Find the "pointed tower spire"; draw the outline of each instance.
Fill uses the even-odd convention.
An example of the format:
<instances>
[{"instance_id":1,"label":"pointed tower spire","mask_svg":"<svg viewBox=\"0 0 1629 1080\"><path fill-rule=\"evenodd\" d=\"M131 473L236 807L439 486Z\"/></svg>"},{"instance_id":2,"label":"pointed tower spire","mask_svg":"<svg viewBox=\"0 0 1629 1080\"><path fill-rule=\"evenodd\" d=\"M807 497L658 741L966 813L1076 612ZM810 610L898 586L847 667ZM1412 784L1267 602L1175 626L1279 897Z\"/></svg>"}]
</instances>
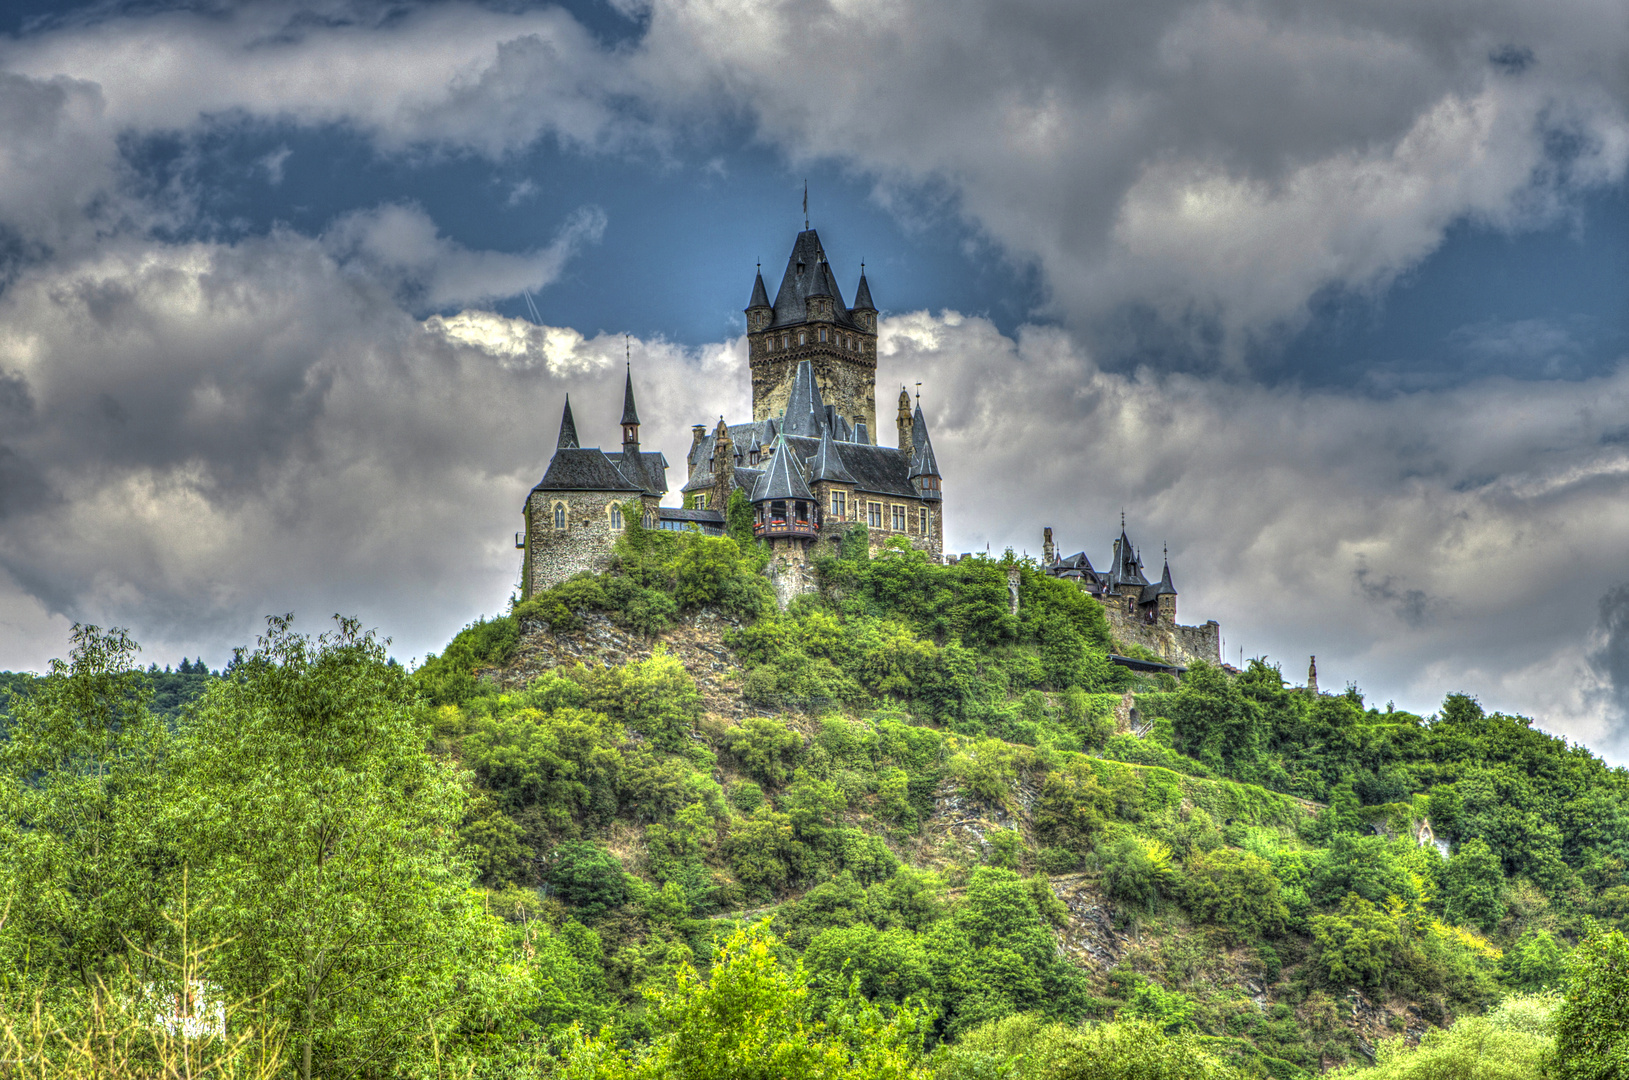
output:
<instances>
[{"instance_id":1,"label":"pointed tower spire","mask_svg":"<svg viewBox=\"0 0 1629 1080\"><path fill-rule=\"evenodd\" d=\"M750 312L760 309L766 309L770 307L765 286L761 274L761 262L757 267L754 284L748 307L746 311Z\"/></svg>"},{"instance_id":2,"label":"pointed tower spire","mask_svg":"<svg viewBox=\"0 0 1629 1080\"><path fill-rule=\"evenodd\" d=\"M860 278L856 289L854 306L852 310L859 311L876 312L872 299L866 276L863 262L862 261Z\"/></svg>"},{"instance_id":3,"label":"pointed tower spire","mask_svg":"<svg viewBox=\"0 0 1629 1080\"><path fill-rule=\"evenodd\" d=\"M908 476L914 482L921 497L925 500L942 500L941 475L936 460L924 415L919 402L915 410L911 435L914 451Z\"/></svg>"},{"instance_id":4,"label":"pointed tower spire","mask_svg":"<svg viewBox=\"0 0 1629 1080\"><path fill-rule=\"evenodd\" d=\"M623 434L623 451L625 459L639 454L639 429L640 423L637 411L631 379L631 360L627 368L625 385L624 408L621 423Z\"/></svg>"},{"instance_id":5,"label":"pointed tower spire","mask_svg":"<svg viewBox=\"0 0 1629 1080\"><path fill-rule=\"evenodd\" d=\"M578 438L570 406L568 393L565 401L559 433L557 440L557 449L574 449L579 447Z\"/></svg>"},{"instance_id":6,"label":"pointed tower spire","mask_svg":"<svg viewBox=\"0 0 1629 1080\"><path fill-rule=\"evenodd\" d=\"M640 422L637 412L634 393L631 381L631 360L626 369L624 407L621 424L638 426Z\"/></svg>"}]
</instances>

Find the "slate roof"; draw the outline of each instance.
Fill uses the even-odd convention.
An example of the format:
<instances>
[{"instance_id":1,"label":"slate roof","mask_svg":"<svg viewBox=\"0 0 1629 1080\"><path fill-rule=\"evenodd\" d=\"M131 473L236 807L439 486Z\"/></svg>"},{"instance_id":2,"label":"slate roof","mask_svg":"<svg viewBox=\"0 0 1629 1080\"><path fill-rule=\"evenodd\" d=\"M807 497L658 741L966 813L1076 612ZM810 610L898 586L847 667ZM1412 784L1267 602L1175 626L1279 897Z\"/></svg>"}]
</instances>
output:
<instances>
[{"instance_id":1,"label":"slate roof","mask_svg":"<svg viewBox=\"0 0 1629 1080\"><path fill-rule=\"evenodd\" d=\"M834 301L834 319L839 324L850 328L856 325L832 274L816 230L810 229L798 234L773 306L775 314L770 326L777 327L801 324L807 321L807 299L814 296L831 296Z\"/></svg>"},{"instance_id":2,"label":"slate roof","mask_svg":"<svg viewBox=\"0 0 1629 1080\"><path fill-rule=\"evenodd\" d=\"M1142 572L1140 558L1135 554L1135 549L1123 528L1120 537L1114 542L1114 557L1113 564L1108 572L1108 583L1111 588L1117 589L1123 586L1140 588L1149 584Z\"/></svg>"},{"instance_id":3,"label":"slate roof","mask_svg":"<svg viewBox=\"0 0 1629 1080\"><path fill-rule=\"evenodd\" d=\"M543 477L532 491L598 491L638 493L641 489L621 474L609 458L597 448L562 447L556 450Z\"/></svg>"},{"instance_id":4,"label":"slate roof","mask_svg":"<svg viewBox=\"0 0 1629 1080\"><path fill-rule=\"evenodd\" d=\"M659 451L641 451L631 460L625 452L617 451L604 454L625 478L649 493L656 495L665 494L668 490L666 471L669 466L664 454Z\"/></svg>"},{"instance_id":5,"label":"slate roof","mask_svg":"<svg viewBox=\"0 0 1629 1080\"><path fill-rule=\"evenodd\" d=\"M910 478L921 476L941 476L928 433L926 422L919 403L915 411L913 422L913 440L914 454L909 473Z\"/></svg>"},{"instance_id":6,"label":"slate roof","mask_svg":"<svg viewBox=\"0 0 1629 1080\"><path fill-rule=\"evenodd\" d=\"M862 271L856 291L854 304L852 310L857 311L875 311L875 309L862 263Z\"/></svg>"},{"instance_id":7,"label":"slate roof","mask_svg":"<svg viewBox=\"0 0 1629 1080\"><path fill-rule=\"evenodd\" d=\"M1177 591L1172 583L1168 559L1165 563L1161 580L1157 583L1145 586L1140 597L1140 603L1148 603L1152 602L1162 595L1177 596Z\"/></svg>"},{"instance_id":8,"label":"slate roof","mask_svg":"<svg viewBox=\"0 0 1629 1080\"><path fill-rule=\"evenodd\" d=\"M810 476L814 482L825 481L844 483L855 483L854 478L844 465L833 441L830 432L826 431L822 435L818 450L810 465Z\"/></svg>"},{"instance_id":9,"label":"slate roof","mask_svg":"<svg viewBox=\"0 0 1629 1080\"><path fill-rule=\"evenodd\" d=\"M918 494L908 475L909 462L904 453L897 448L832 440L839 461L850 475L857 490L868 493L918 498ZM820 442L810 438L788 437L784 442L805 462L819 455Z\"/></svg>"},{"instance_id":10,"label":"slate roof","mask_svg":"<svg viewBox=\"0 0 1629 1080\"><path fill-rule=\"evenodd\" d=\"M767 467L753 489L751 499L755 503L771 500L796 500L815 501L804 477L802 463L788 446L785 437L777 438L774 452Z\"/></svg>"},{"instance_id":11,"label":"slate roof","mask_svg":"<svg viewBox=\"0 0 1629 1080\"><path fill-rule=\"evenodd\" d=\"M568 394L566 396L559 433L557 440L557 448L577 448L579 443L570 407Z\"/></svg>"},{"instance_id":12,"label":"slate roof","mask_svg":"<svg viewBox=\"0 0 1629 1080\"><path fill-rule=\"evenodd\" d=\"M805 360L798 364L794 376L794 381L785 411L782 430L784 434L818 438L824 429L826 408L813 375L811 361Z\"/></svg>"},{"instance_id":13,"label":"slate roof","mask_svg":"<svg viewBox=\"0 0 1629 1080\"><path fill-rule=\"evenodd\" d=\"M706 509L687 509L671 507L658 507L657 514L658 520L720 524L724 523L724 515L720 510Z\"/></svg>"},{"instance_id":14,"label":"slate roof","mask_svg":"<svg viewBox=\"0 0 1629 1080\"><path fill-rule=\"evenodd\" d=\"M779 440L794 456L805 482L823 479L852 484L860 491L873 494L920 498L911 477L924 474L912 470L921 464L929 475L939 475L919 408L917 422L925 452L915 461L898 448L870 445L864 423L852 426L822 399L809 362L799 363L783 418L726 426L734 449L736 486L758 500L757 486L774 462L770 459L763 470L749 466L751 448L768 446ZM682 491L689 492L712 488L716 434L709 433L693 445L687 459L688 477ZM776 494L769 498L813 498L808 494L788 496Z\"/></svg>"},{"instance_id":15,"label":"slate roof","mask_svg":"<svg viewBox=\"0 0 1629 1080\"><path fill-rule=\"evenodd\" d=\"M747 310L759 308L770 307L765 287L760 270L756 275L751 297Z\"/></svg>"}]
</instances>

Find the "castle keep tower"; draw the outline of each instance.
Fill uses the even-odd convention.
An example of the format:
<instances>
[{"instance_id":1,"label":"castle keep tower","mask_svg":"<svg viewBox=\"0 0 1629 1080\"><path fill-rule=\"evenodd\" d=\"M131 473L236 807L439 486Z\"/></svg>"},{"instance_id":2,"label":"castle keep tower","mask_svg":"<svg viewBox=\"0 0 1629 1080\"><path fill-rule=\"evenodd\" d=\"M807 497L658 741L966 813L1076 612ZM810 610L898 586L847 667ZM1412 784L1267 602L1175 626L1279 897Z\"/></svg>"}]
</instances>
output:
<instances>
[{"instance_id":1,"label":"castle keep tower","mask_svg":"<svg viewBox=\"0 0 1629 1080\"><path fill-rule=\"evenodd\" d=\"M763 421L780 414L790 399L796 369L802 361L810 362L822 400L854 424L876 429L875 377L877 315L862 266L853 308L846 307L816 231L808 228L797 237L773 305L769 301L760 271L746 312L754 421Z\"/></svg>"}]
</instances>

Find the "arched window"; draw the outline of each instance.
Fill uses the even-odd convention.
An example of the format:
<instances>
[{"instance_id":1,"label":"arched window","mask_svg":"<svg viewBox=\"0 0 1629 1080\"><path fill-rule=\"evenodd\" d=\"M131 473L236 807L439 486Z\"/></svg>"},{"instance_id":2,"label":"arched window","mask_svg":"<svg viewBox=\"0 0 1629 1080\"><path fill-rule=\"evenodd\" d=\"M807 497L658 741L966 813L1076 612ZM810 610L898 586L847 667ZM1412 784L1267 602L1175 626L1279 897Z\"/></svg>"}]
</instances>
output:
<instances>
[{"instance_id":1,"label":"arched window","mask_svg":"<svg viewBox=\"0 0 1629 1080\"><path fill-rule=\"evenodd\" d=\"M557 502L554 506L554 528L557 530L563 530L567 528L566 505L562 502Z\"/></svg>"},{"instance_id":2,"label":"arched window","mask_svg":"<svg viewBox=\"0 0 1629 1080\"><path fill-rule=\"evenodd\" d=\"M799 332L798 339L799 346L807 344L807 332Z\"/></svg>"},{"instance_id":3,"label":"arched window","mask_svg":"<svg viewBox=\"0 0 1629 1080\"><path fill-rule=\"evenodd\" d=\"M647 510L643 516L643 527L647 529L651 529L655 527L655 519L653 514Z\"/></svg>"},{"instance_id":4,"label":"arched window","mask_svg":"<svg viewBox=\"0 0 1629 1080\"><path fill-rule=\"evenodd\" d=\"M623 514L620 505L614 504L609 507L609 513L610 527L612 531L622 531L623 527Z\"/></svg>"},{"instance_id":5,"label":"arched window","mask_svg":"<svg viewBox=\"0 0 1629 1080\"><path fill-rule=\"evenodd\" d=\"M785 349L789 347L789 335L785 334L781 334L780 345L781 349Z\"/></svg>"}]
</instances>

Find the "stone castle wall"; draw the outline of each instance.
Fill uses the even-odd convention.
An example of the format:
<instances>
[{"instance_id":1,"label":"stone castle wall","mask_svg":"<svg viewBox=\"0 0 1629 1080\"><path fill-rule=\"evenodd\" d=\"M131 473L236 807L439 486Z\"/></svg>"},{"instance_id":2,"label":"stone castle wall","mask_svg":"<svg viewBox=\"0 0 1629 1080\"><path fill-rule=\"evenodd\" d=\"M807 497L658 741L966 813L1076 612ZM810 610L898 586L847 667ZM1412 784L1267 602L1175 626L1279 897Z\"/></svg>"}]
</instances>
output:
<instances>
[{"instance_id":1,"label":"stone castle wall","mask_svg":"<svg viewBox=\"0 0 1629 1080\"><path fill-rule=\"evenodd\" d=\"M753 340L750 363L754 422L781 415L788 402L798 364L809 359L823 401L852 423L865 421L871 440L877 440L875 391L876 361L873 343L866 352L841 350L829 343L792 346L785 350L768 351L764 340ZM792 328L790 335L795 342L798 328Z\"/></svg>"},{"instance_id":2,"label":"stone castle wall","mask_svg":"<svg viewBox=\"0 0 1629 1080\"><path fill-rule=\"evenodd\" d=\"M624 505L630 501L640 502L653 512L659 501L656 497L631 493L591 492L556 493L539 491L531 494L526 505L526 552L523 562L523 597L559 584L584 569L600 574L609 566L613 547L620 533L612 530L609 511L613 504ZM563 531L554 528L554 507L557 502L566 503L567 526Z\"/></svg>"},{"instance_id":3,"label":"stone castle wall","mask_svg":"<svg viewBox=\"0 0 1629 1080\"><path fill-rule=\"evenodd\" d=\"M1140 645L1153 651L1169 663L1184 667L1198 660L1216 664L1221 663L1219 625L1214 619L1196 627L1164 622L1149 624L1137 615L1129 615L1117 606L1105 605L1105 611L1112 635L1121 643Z\"/></svg>"}]
</instances>

